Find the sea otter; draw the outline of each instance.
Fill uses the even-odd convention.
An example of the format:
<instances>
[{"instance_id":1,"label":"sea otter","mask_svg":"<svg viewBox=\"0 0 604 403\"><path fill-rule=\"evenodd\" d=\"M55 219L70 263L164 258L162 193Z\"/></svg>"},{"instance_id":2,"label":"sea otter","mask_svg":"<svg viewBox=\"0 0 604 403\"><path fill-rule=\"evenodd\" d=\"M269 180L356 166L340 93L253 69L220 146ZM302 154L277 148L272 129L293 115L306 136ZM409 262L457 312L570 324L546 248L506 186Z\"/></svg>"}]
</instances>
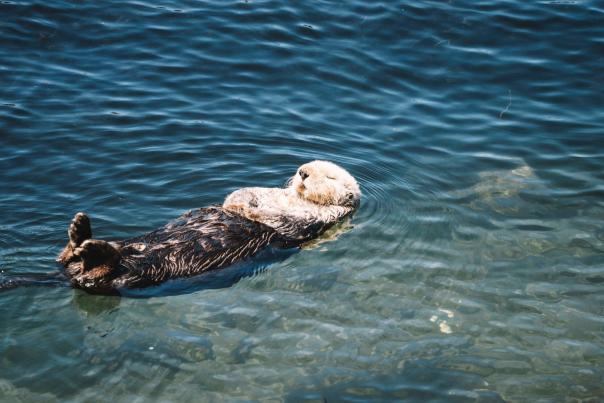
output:
<instances>
[{"instance_id":1,"label":"sea otter","mask_svg":"<svg viewBox=\"0 0 604 403\"><path fill-rule=\"evenodd\" d=\"M288 182L286 188L271 188L253 187L240 189L228 195L222 206L213 206L188 212L169 224L144 235L125 240L112 242L93 239L89 217L83 213L77 213L69 226L68 233L69 241L57 259L65 268L65 272L73 286L91 293L106 294L116 294L125 289L134 289L157 285L171 279L188 277L223 268L255 254L266 247L290 248L314 238L358 208L361 194L358 184L346 170L330 162L317 160L302 165Z\"/></svg>"}]
</instances>

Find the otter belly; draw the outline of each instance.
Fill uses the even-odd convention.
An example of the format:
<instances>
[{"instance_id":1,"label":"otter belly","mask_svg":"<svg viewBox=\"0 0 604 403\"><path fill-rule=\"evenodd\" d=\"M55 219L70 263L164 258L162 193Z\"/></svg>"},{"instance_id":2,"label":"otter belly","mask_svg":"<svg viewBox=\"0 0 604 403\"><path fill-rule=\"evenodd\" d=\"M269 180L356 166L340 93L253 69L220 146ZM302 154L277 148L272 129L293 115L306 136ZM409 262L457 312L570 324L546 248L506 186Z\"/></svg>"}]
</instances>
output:
<instances>
[{"instance_id":1,"label":"otter belly","mask_svg":"<svg viewBox=\"0 0 604 403\"><path fill-rule=\"evenodd\" d=\"M354 211L353 207L330 205L320 205L299 197L295 190L289 189L252 187L237 190L229 195L223 204L224 209L265 225L273 229L285 238L302 242L310 240L316 237Z\"/></svg>"}]
</instances>

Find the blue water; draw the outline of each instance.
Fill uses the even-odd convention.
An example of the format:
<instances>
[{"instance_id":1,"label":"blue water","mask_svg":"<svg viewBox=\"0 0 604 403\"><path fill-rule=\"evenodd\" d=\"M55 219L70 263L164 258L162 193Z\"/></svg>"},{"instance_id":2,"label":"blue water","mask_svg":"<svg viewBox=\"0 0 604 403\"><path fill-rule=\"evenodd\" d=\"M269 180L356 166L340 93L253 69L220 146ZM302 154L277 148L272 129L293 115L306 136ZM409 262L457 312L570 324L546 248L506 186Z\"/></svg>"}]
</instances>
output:
<instances>
[{"instance_id":1,"label":"blue water","mask_svg":"<svg viewBox=\"0 0 604 403\"><path fill-rule=\"evenodd\" d=\"M368 2L359 0L299 2L249 1L0 1L0 275L4 278L56 271L54 259L66 241L67 224L77 210L91 214L95 238L124 239L158 227L189 209L221 203L226 194L243 186L281 186L300 164L317 158L335 161L358 178L364 194L360 210L352 220L314 244L286 256L231 285L143 299L98 297L64 287L19 288L0 292L0 401L387 401L599 401L604 395L604 9L599 1L469 1Z\"/></svg>"}]
</instances>

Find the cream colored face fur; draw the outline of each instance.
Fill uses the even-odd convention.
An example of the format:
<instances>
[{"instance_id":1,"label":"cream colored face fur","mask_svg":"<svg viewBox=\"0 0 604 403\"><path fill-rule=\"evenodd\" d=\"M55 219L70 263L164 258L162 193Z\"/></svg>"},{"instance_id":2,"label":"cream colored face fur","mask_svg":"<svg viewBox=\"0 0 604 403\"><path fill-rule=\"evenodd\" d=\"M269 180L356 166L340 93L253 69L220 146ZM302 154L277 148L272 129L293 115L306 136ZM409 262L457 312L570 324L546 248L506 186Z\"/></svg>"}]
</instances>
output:
<instances>
[{"instance_id":1,"label":"cream colored face fur","mask_svg":"<svg viewBox=\"0 0 604 403\"><path fill-rule=\"evenodd\" d=\"M352 176L342 168L330 162L317 160L303 165L298 169L293 177L289 180L286 188L271 188L253 187L240 189L230 194L225 200L223 208L244 216L250 219L264 223L280 232L291 231L296 228L302 229L320 222L327 224L334 223L353 211L358 207L361 194L358 184Z\"/></svg>"},{"instance_id":2,"label":"cream colored face fur","mask_svg":"<svg viewBox=\"0 0 604 403\"><path fill-rule=\"evenodd\" d=\"M332 205L356 207L360 200L360 191L358 185L355 180L347 171L333 163L326 161L316 160L301 166L290 180L290 186L297 192L300 197L312 202L323 205Z\"/></svg>"}]
</instances>

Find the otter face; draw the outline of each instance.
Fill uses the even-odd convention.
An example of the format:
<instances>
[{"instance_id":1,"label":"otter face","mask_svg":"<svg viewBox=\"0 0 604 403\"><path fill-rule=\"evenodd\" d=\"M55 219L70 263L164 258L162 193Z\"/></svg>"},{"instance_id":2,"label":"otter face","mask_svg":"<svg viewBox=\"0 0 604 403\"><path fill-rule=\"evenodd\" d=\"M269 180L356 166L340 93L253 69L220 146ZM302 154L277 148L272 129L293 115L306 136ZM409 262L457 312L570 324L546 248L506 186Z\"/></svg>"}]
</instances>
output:
<instances>
[{"instance_id":1,"label":"otter face","mask_svg":"<svg viewBox=\"0 0 604 403\"><path fill-rule=\"evenodd\" d=\"M358 185L354 178L344 169L331 162L316 160L303 165L298 169L295 175L291 178L289 186L294 189L300 197L309 201L322 205L334 205L352 208L356 208L359 205L361 193Z\"/></svg>"}]
</instances>

